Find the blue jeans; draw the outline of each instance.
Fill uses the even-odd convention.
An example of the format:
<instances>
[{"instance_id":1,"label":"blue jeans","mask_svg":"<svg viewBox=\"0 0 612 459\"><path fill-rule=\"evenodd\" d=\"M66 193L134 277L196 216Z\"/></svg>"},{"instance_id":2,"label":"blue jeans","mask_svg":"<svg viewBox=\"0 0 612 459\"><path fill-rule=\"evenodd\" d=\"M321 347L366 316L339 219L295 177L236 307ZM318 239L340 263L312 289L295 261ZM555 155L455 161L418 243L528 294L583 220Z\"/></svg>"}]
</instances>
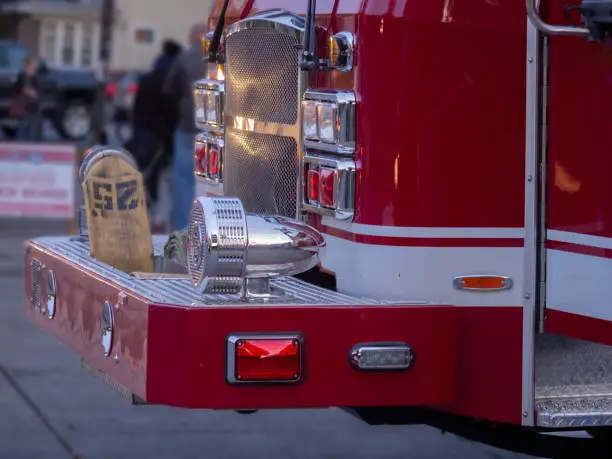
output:
<instances>
[{"instance_id":1,"label":"blue jeans","mask_svg":"<svg viewBox=\"0 0 612 459\"><path fill-rule=\"evenodd\" d=\"M29 113L20 121L17 133L17 139L20 140L33 141L40 140L42 136L42 116L38 113Z\"/></svg>"},{"instance_id":2,"label":"blue jeans","mask_svg":"<svg viewBox=\"0 0 612 459\"><path fill-rule=\"evenodd\" d=\"M174 135L174 148L172 164L172 197L173 201L172 216L172 229L177 230L184 229L188 224L192 203L195 197L194 158L194 134L176 131Z\"/></svg>"}]
</instances>

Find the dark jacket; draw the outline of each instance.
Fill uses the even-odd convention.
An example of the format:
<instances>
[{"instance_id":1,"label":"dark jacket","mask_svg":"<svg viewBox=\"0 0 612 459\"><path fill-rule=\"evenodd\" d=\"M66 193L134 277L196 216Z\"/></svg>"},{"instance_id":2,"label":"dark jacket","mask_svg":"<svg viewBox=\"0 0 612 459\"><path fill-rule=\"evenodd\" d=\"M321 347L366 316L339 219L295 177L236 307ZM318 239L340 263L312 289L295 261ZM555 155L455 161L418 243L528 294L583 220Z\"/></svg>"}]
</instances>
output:
<instances>
[{"instance_id":1,"label":"dark jacket","mask_svg":"<svg viewBox=\"0 0 612 459\"><path fill-rule=\"evenodd\" d=\"M40 97L40 86L39 81L36 75L32 76L28 76L23 70L18 76L16 82L14 86L14 97L24 93L23 92L25 87L30 87L38 93L38 97L34 98L28 96L28 102L26 107L27 113L35 113L39 111L40 105L39 99Z\"/></svg>"},{"instance_id":2,"label":"dark jacket","mask_svg":"<svg viewBox=\"0 0 612 459\"><path fill-rule=\"evenodd\" d=\"M177 130L183 133L193 134L197 133L194 118L193 86L196 81L204 77L206 67L201 52L200 46L193 46L176 58L166 78L164 88L164 93L169 97L179 102L179 114Z\"/></svg>"}]
</instances>

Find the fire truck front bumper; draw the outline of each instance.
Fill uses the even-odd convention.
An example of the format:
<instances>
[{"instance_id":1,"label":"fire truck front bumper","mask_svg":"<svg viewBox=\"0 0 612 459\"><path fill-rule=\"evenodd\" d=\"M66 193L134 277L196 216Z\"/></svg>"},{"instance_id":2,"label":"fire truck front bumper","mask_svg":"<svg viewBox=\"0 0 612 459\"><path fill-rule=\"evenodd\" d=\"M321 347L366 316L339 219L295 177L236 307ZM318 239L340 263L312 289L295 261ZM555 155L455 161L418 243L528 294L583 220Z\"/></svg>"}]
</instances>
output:
<instances>
[{"instance_id":1,"label":"fire truck front bumper","mask_svg":"<svg viewBox=\"0 0 612 459\"><path fill-rule=\"evenodd\" d=\"M186 277L136 278L90 257L88 243L69 236L29 240L26 250L26 312L34 322L81 355L85 366L134 402L192 408L241 409L421 405L444 405L453 401L455 394L457 333L455 311L452 306L384 303L356 298L314 286L290 276L273 281L291 301L257 304L241 302L235 295L197 294Z\"/></svg>"}]
</instances>

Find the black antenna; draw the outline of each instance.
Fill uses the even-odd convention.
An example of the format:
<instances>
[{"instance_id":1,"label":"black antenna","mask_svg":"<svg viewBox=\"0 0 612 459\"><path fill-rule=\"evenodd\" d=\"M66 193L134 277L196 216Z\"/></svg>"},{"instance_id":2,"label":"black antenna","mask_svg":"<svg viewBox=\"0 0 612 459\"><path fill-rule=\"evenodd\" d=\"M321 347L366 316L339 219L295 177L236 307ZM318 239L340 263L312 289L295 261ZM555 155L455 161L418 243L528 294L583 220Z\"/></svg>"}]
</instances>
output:
<instances>
[{"instance_id":1,"label":"black antenna","mask_svg":"<svg viewBox=\"0 0 612 459\"><path fill-rule=\"evenodd\" d=\"M306 71L315 70L326 68L326 62L318 57L316 51L317 38L315 21L316 9L316 0L308 0L308 6L305 26L304 43L302 49L302 57L300 65L301 69Z\"/></svg>"},{"instance_id":2,"label":"black antenna","mask_svg":"<svg viewBox=\"0 0 612 459\"><path fill-rule=\"evenodd\" d=\"M220 63L223 61L223 57L221 55L218 51L224 26L224 22L227 8L230 0L225 0L222 7L219 18L218 18L213 37L210 45L208 59L208 63Z\"/></svg>"}]
</instances>

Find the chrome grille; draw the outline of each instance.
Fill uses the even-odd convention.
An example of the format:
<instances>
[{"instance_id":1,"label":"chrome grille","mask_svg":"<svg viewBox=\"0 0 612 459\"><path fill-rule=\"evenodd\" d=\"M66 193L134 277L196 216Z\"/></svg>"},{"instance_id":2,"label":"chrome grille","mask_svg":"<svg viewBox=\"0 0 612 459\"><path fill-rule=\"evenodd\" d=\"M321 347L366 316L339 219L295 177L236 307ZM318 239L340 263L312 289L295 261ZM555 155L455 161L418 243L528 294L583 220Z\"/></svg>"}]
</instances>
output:
<instances>
[{"instance_id":1,"label":"chrome grille","mask_svg":"<svg viewBox=\"0 0 612 459\"><path fill-rule=\"evenodd\" d=\"M227 76L226 85L226 114L249 118L264 122L269 122L294 125L297 121L298 115L297 97L299 80L297 37L276 31L256 28L243 30L229 36L225 43Z\"/></svg>"},{"instance_id":2,"label":"chrome grille","mask_svg":"<svg viewBox=\"0 0 612 459\"><path fill-rule=\"evenodd\" d=\"M300 18L281 14L263 14L259 17L246 19L230 26L225 39L225 113L226 117L224 157L224 195L230 197L238 197L242 202L246 212L274 214L290 217L296 217L299 161L299 106L301 79L298 61L298 47L302 31Z\"/></svg>"},{"instance_id":3,"label":"chrome grille","mask_svg":"<svg viewBox=\"0 0 612 459\"><path fill-rule=\"evenodd\" d=\"M203 258L203 238L206 233L203 211L202 206L198 203L193 205L191 212L191 216L188 229L188 241L187 245L188 251L188 268L191 278L192 285L198 285L201 281L204 275L205 266Z\"/></svg>"},{"instance_id":4,"label":"chrome grille","mask_svg":"<svg viewBox=\"0 0 612 459\"><path fill-rule=\"evenodd\" d=\"M32 258L30 265L30 299L31 305L34 310L39 312L42 310L41 293L41 278L42 266L40 261Z\"/></svg>"},{"instance_id":5,"label":"chrome grille","mask_svg":"<svg viewBox=\"0 0 612 459\"><path fill-rule=\"evenodd\" d=\"M294 217L296 213L296 197L298 174L298 168L297 145L296 140L290 137L284 137L237 130L228 130L226 136L225 176L224 183L226 196L235 196L240 198L246 211L250 212L282 215L289 217Z\"/></svg>"}]
</instances>

